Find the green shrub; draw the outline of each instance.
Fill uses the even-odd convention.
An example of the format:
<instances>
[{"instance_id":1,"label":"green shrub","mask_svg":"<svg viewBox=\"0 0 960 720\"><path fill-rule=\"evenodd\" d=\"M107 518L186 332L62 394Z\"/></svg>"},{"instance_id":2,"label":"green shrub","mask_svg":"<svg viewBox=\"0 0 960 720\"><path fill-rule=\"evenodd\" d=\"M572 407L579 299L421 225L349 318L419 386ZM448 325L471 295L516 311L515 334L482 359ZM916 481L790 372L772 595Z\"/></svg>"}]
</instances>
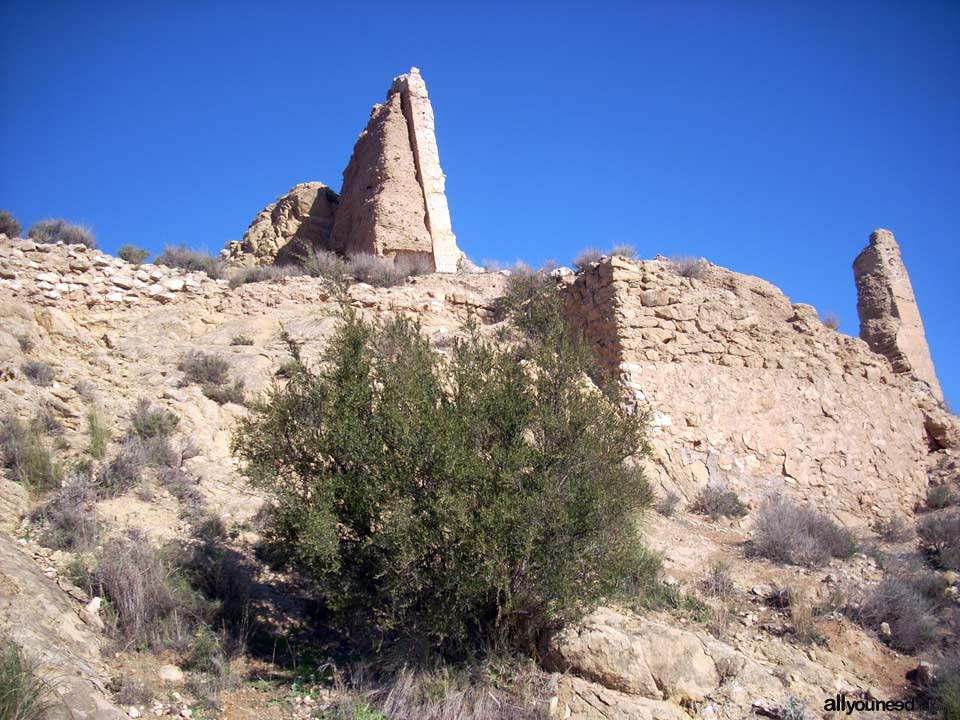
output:
<instances>
[{"instance_id":1,"label":"green shrub","mask_svg":"<svg viewBox=\"0 0 960 720\"><path fill-rule=\"evenodd\" d=\"M22 423L14 415L9 415L0 420L0 457L4 467L9 469L13 480L22 484L34 491L39 492L59 487L62 479L62 469L35 431Z\"/></svg>"},{"instance_id":2,"label":"green shrub","mask_svg":"<svg viewBox=\"0 0 960 720\"><path fill-rule=\"evenodd\" d=\"M177 246L166 246L162 253L155 258L154 264L181 269L192 272L203 272L213 279L221 279L225 272L225 267L222 261L207 253L192 250L181 244Z\"/></svg>"},{"instance_id":3,"label":"green shrub","mask_svg":"<svg viewBox=\"0 0 960 720\"><path fill-rule=\"evenodd\" d=\"M90 439L90 453L93 458L100 459L104 457L106 450L111 438L112 432L109 424L101 411L98 407L94 406L88 410L87 416L88 432Z\"/></svg>"},{"instance_id":4,"label":"green shrub","mask_svg":"<svg viewBox=\"0 0 960 720\"><path fill-rule=\"evenodd\" d=\"M272 493L275 505L269 536L289 549L293 561L317 580L334 624L361 647L414 638L446 651L466 650L482 644L532 647L541 634L577 616L607 595L635 590L649 580L652 565L636 531L640 513L651 501L651 491L639 468L624 461L645 449L642 419L622 411L615 397L584 385L585 362L593 357L563 328L561 299L556 292L539 297L546 306L528 315L554 318L534 329L521 354L535 361L536 373L524 367L512 352L483 342L476 332L455 343L448 359L440 360L416 324L402 318L374 327L348 309L315 371L302 365L239 425L233 444L252 483Z\"/></svg>"},{"instance_id":5,"label":"green shrub","mask_svg":"<svg viewBox=\"0 0 960 720\"><path fill-rule=\"evenodd\" d=\"M0 210L0 233L7 235L10 238L16 238L20 237L21 227L19 223L13 215L7 211L3 210Z\"/></svg>"},{"instance_id":6,"label":"green shrub","mask_svg":"<svg viewBox=\"0 0 960 720\"><path fill-rule=\"evenodd\" d=\"M701 491L690 506L691 511L700 514L707 515L715 520L722 517L729 518L737 518L745 516L750 508L742 502L736 493L728 489L712 486L708 486Z\"/></svg>"},{"instance_id":7,"label":"green shrub","mask_svg":"<svg viewBox=\"0 0 960 720\"><path fill-rule=\"evenodd\" d=\"M39 243L50 244L61 242L68 245L80 244L94 250L97 246L95 237L91 229L83 225L71 224L61 219L49 219L39 221L29 228L27 237Z\"/></svg>"},{"instance_id":8,"label":"green shrub","mask_svg":"<svg viewBox=\"0 0 960 720\"><path fill-rule=\"evenodd\" d=\"M852 533L812 507L800 506L780 495L767 501L761 506L754 529L753 551L758 555L774 561L806 566L817 566L825 564L831 558L849 558L857 551L856 540Z\"/></svg>"},{"instance_id":9,"label":"green shrub","mask_svg":"<svg viewBox=\"0 0 960 720\"><path fill-rule=\"evenodd\" d=\"M117 256L129 263L136 265L140 265L146 261L150 254L148 250L127 243L118 249Z\"/></svg>"},{"instance_id":10,"label":"green shrub","mask_svg":"<svg viewBox=\"0 0 960 720\"><path fill-rule=\"evenodd\" d=\"M50 686L39 675L37 663L30 659L8 638L4 637L0 641L0 717L4 720L41 720L47 716L47 711L52 704Z\"/></svg>"}]
</instances>

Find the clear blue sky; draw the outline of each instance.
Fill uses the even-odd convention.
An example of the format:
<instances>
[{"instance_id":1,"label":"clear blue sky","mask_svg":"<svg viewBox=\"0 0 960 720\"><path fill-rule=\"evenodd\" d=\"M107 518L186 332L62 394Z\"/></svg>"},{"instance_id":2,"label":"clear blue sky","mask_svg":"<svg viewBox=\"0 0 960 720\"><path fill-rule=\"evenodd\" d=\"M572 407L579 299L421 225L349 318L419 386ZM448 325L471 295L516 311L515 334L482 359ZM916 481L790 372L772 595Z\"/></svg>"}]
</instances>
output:
<instances>
[{"instance_id":1,"label":"clear blue sky","mask_svg":"<svg viewBox=\"0 0 960 720\"><path fill-rule=\"evenodd\" d=\"M154 250L178 241L215 252L242 233L258 210L299 181L320 180L339 190L342 171L373 103L382 100L393 76L419 65L432 95L455 232L471 258L568 262L581 247L631 242L643 256L690 254L772 280L793 298L839 314L844 332L858 333L851 262L876 225L895 231L913 279L938 370L949 400L960 406L957 318L960 296L960 2L849 2L457 3L29 2L1 1L0 6L0 204L26 224L55 215L90 224L108 252L128 242Z\"/></svg>"}]
</instances>

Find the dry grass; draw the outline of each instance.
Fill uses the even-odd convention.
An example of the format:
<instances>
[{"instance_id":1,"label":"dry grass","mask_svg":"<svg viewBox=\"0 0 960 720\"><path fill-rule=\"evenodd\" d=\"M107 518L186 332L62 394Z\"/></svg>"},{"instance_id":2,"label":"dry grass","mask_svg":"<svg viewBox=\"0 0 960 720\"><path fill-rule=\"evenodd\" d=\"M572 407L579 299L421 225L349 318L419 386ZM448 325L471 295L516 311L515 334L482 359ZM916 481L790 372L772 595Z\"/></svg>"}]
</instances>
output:
<instances>
[{"instance_id":1,"label":"dry grass","mask_svg":"<svg viewBox=\"0 0 960 720\"><path fill-rule=\"evenodd\" d=\"M203 272L213 279L221 279L225 272L225 265L218 258L206 253L192 250L181 244L181 245L165 247L162 253L155 258L154 264L181 269L193 272Z\"/></svg>"},{"instance_id":2,"label":"dry grass","mask_svg":"<svg viewBox=\"0 0 960 720\"><path fill-rule=\"evenodd\" d=\"M853 535L830 518L811 507L800 506L780 495L767 501L761 506L754 529L753 552L774 561L804 566L821 566L831 558L849 558L857 551L857 544Z\"/></svg>"},{"instance_id":3,"label":"dry grass","mask_svg":"<svg viewBox=\"0 0 960 720\"><path fill-rule=\"evenodd\" d=\"M140 265L146 261L150 254L148 250L130 244L126 244L118 249L117 256L129 263L136 265Z\"/></svg>"},{"instance_id":4,"label":"dry grass","mask_svg":"<svg viewBox=\"0 0 960 720\"><path fill-rule=\"evenodd\" d=\"M49 365L40 361L31 360L21 364L21 370L26 377L35 385L42 387L48 387L52 385L56 375L55 370Z\"/></svg>"},{"instance_id":5,"label":"dry grass","mask_svg":"<svg viewBox=\"0 0 960 720\"><path fill-rule=\"evenodd\" d=\"M229 286L233 289L245 284L264 282L277 282L289 277L303 275L305 271L295 266L288 265L282 266L270 265L256 266L239 269L232 273L229 280Z\"/></svg>"},{"instance_id":6,"label":"dry grass","mask_svg":"<svg viewBox=\"0 0 960 720\"><path fill-rule=\"evenodd\" d=\"M18 221L12 214L5 210L0 210L0 234L4 234L11 238L19 238L22 229Z\"/></svg>"},{"instance_id":7,"label":"dry grass","mask_svg":"<svg viewBox=\"0 0 960 720\"><path fill-rule=\"evenodd\" d=\"M357 281L366 283L378 287L390 287L401 283L411 276L425 274L432 271L432 267L428 258L418 255L404 255L393 259L362 253L351 256L347 259L347 273Z\"/></svg>"},{"instance_id":8,"label":"dry grass","mask_svg":"<svg viewBox=\"0 0 960 720\"><path fill-rule=\"evenodd\" d=\"M237 335L232 338L230 344L232 346L252 346L255 344L253 339L251 337L244 335Z\"/></svg>"},{"instance_id":9,"label":"dry grass","mask_svg":"<svg viewBox=\"0 0 960 720\"><path fill-rule=\"evenodd\" d=\"M36 492L41 492L59 487L62 479L62 469L44 443L38 432L20 421L12 414L0 419L0 460L3 466L11 471L11 478Z\"/></svg>"},{"instance_id":10,"label":"dry grass","mask_svg":"<svg viewBox=\"0 0 960 720\"><path fill-rule=\"evenodd\" d=\"M75 552L85 552L91 550L100 539L100 527L97 519L96 506L96 488L86 473L73 473L54 497L46 504L41 513L45 525L40 535L40 543L48 547Z\"/></svg>"},{"instance_id":11,"label":"dry grass","mask_svg":"<svg viewBox=\"0 0 960 720\"><path fill-rule=\"evenodd\" d=\"M670 259L667 267L675 274L682 277L698 279L702 278L705 274L708 268L707 263L701 258L697 258L686 256L677 256Z\"/></svg>"},{"instance_id":12,"label":"dry grass","mask_svg":"<svg viewBox=\"0 0 960 720\"><path fill-rule=\"evenodd\" d=\"M937 638L937 619L934 604L922 594L918 588L901 577L887 577L876 586L861 605L858 611L852 613L859 623L879 633L882 624L886 623L890 629L889 636L883 638L894 648L907 652L914 652L927 646Z\"/></svg>"},{"instance_id":13,"label":"dry grass","mask_svg":"<svg viewBox=\"0 0 960 720\"><path fill-rule=\"evenodd\" d=\"M595 248L584 248L574 259L573 264L577 271L583 271L598 261L603 257L603 253Z\"/></svg>"},{"instance_id":14,"label":"dry grass","mask_svg":"<svg viewBox=\"0 0 960 720\"><path fill-rule=\"evenodd\" d=\"M932 486L928 490L926 500L926 508L932 510L939 510L950 506L956 503L957 499L949 485L945 484Z\"/></svg>"},{"instance_id":15,"label":"dry grass","mask_svg":"<svg viewBox=\"0 0 960 720\"><path fill-rule=\"evenodd\" d=\"M655 509L657 512L665 517L672 517L675 513L681 499L679 494L674 491L670 491L656 502Z\"/></svg>"},{"instance_id":16,"label":"dry grass","mask_svg":"<svg viewBox=\"0 0 960 720\"><path fill-rule=\"evenodd\" d=\"M28 231L27 237L39 243L50 244L61 242L68 245L75 244L83 245L91 249L97 248L96 239L91 229L82 225L68 223L61 219L47 219L36 222Z\"/></svg>"},{"instance_id":17,"label":"dry grass","mask_svg":"<svg viewBox=\"0 0 960 720\"><path fill-rule=\"evenodd\" d=\"M960 509L951 509L931 514L921 519L917 526L917 534L930 550L938 567L950 570L960 570Z\"/></svg>"},{"instance_id":18,"label":"dry grass","mask_svg":"<svg viewBox=\"0 0 960 720\"><path fill-rule=\"evenodd\" d=\"M821 320L822 324L827 328L836 331L838 331L841 325L839 318L834 312L827 312L822 315Z\"/></svg>"},{"instance_id":19,"label":"dry grass","mask_svg":"<svg viewBox=\"0 0 960 720\"><path fill-rule=\"evenodd\" d=\"M898 543L908 541L914 537L914 532L912 527L902 518L897 515L888 519L879 520L874 523L873 530L880 536L883 541L890 543Z\"/></svg>"},{"instance_id":20,"label":"dry grass","mask_svg":"<svg viewBox=\"0 0 960 720\"><path fill-rule=\"evenodd\" d=\"M87 417L88 434L90 441L90 456L96 459L100 459L105 456L107 447L110 441L112 433L110 425L99 406L93 406L88 410Z\"/></svg>"}]
</instances>

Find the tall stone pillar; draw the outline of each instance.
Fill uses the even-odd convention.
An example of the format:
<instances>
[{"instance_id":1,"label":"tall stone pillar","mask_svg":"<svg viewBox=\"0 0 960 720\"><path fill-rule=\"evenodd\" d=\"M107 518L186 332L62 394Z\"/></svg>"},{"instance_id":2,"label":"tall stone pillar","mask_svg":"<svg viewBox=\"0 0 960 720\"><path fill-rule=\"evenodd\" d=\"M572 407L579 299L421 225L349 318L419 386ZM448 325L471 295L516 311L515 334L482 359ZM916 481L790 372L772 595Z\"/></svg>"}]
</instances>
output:
<instances>
[{"instance_id":1,"label":"tall stone pillar","mask_svg":"<svg viewBox=\"0 0 960 720\"><path fill-rule=\"evenodd\" d=\"M869 244L855 259L853 267L858 293L858 312L861 326L859 335L876 352L888 358L895 372L912 374L916 378L927 383L936 398L941 401L943 397L925 335L923 324L910 279L902 259L899 246L890 230L878 229L870 235Z\"/></svg>"}]
</instances>

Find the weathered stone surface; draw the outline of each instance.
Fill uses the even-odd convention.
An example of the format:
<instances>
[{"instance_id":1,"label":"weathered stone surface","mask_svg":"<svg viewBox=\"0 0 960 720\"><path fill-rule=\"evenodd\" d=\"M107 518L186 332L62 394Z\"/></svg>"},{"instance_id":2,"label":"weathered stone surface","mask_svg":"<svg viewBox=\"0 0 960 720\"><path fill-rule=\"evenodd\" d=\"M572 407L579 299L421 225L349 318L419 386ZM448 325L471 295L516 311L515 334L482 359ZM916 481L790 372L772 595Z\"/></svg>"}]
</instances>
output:
<instances>
[{"instance_id":1,"label":"weathered stone surface","mask_svg":"<svg viewBox=\"0 0 960 720\"><path fill-rule=\"evenodd\" d=\"M50 709L49 718L71 718L78 720L118 720L125 716L107 699L104 688L104 669L99 658L99 641L81 620L71 600L57 586L55 582L44 576L31 558L17 548L14 540L0 531L0 625L10 639L38 661L42 672L62 700Z\"/></svg>"},{"instance_id":2,"label":"weathered stone surface","mask_svg":"<svg viewBox=\"0 0 960 720\"><path fill-rule=\"evenodd\" d=\"M926 339L924 328L910 279L902 259L899 246L890 230L877 229L870 236L869 245L857 256L853 268L858 291L858 312L861 324L860 336L876 352L887 357L896 373L909 373L928 384L935 397L939 400L943 398Z\"/></svg>"},{"instance_id":3,"label":"weathered stone surface","mask_svg":"<svg viewBox=\"0 0 960 720\"><path fill-rule=\"evenodd\" d=\"M279 199L262 210L251 223L240 242L230 242L223 252L224 259L233 264L244 265L269 264L275 262L290 262L311 248L322 249L329 247L335 212L339 203L339 195L321 182L308 182L296 185Z\"/></svg>"},{"instance_id":4,"label":"weathered stone surface","mask_svg":"<svg viewBox=\"0 0 960 720\"><path fill-rule=\"evenodd\" d=\"M795 304L767 282L711 265L702 279L678 278L662 260L632 263L620 259L602 262L580 274L565 290L568 317L583 328L600 361L621 382L635 405L652 411L650 476L665 492L676 491L690 501L706 484L726 485L756 506L771 492L788 492L812 501L844 522L866 524L873 518L910 510L926 494L926 460L931 447L952 447L956 442L956 418L942 411L929 393L919 393L913 381L892 371L886 358L871 351L866 343L824 327L811 305Z\"/></svg>"},{"instance_id":5,"label":"weathered stone surface","mask_svg":"<svg viewBox=\"0 0 960 720\"><path fill-rule=\"evenodd\" d=\"M421 254L431 257L436 269L442 272L455 272L462 255L458 249L452 231L434 130L433 113L425 85L415 67L408 74L396 77L384 104L374 106L367 127L359 137L344 175L340 206L337 212L331 242L333 249L346 254L361 252L390 256Z\"/></svg>"}]
</instances>

